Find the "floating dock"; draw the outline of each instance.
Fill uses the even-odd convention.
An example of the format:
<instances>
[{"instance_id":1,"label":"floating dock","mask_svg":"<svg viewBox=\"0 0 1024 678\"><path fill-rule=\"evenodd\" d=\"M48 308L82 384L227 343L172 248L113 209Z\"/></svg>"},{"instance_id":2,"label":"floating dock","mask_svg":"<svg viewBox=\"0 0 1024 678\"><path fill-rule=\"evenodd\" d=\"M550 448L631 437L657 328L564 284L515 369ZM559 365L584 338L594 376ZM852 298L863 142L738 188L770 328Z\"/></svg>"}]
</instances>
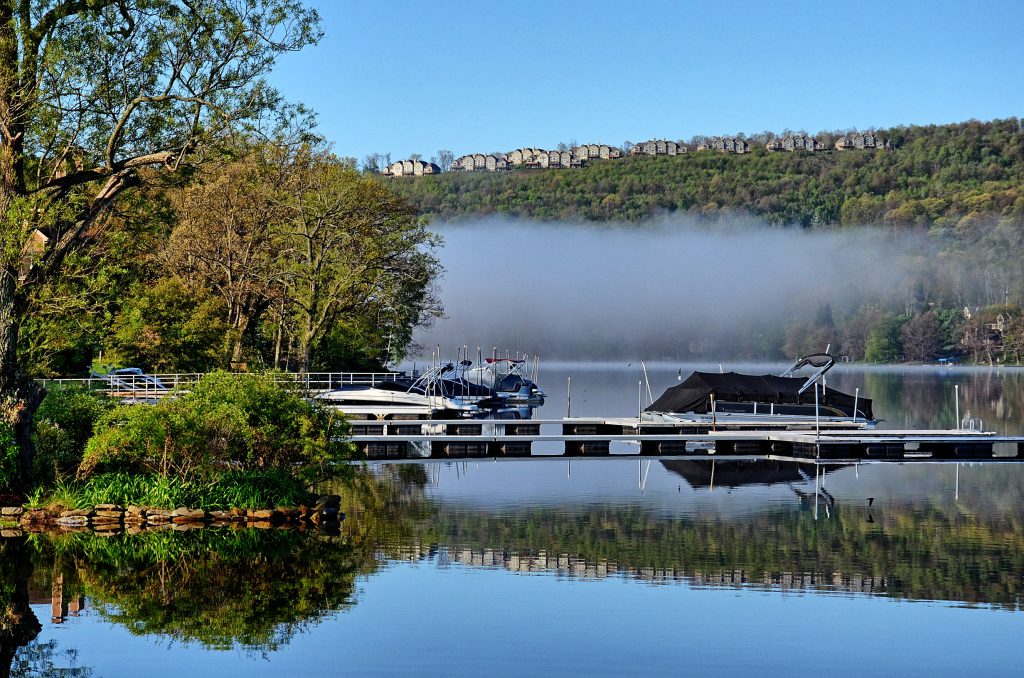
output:
<instances>
[{"instance_id":1,"label":"floating dock","mask_svg":"<svg viewBox=\"0 0 1024 678\"><path fill-rule=\"evenodd\" d=\"M1024 461L1024 437L969 430L885 430L834 422L805 423L732 420L727 423L712 424L701 422L655 423L632 418L567 418L540 420L450 420L356 421L352 423L352 439L366 460L429 458L451 459L521 457L525 458L634 456L704 458L733 456L840 462L866 460L893 461L968 460Z\"/></svg>"}]
</instances>

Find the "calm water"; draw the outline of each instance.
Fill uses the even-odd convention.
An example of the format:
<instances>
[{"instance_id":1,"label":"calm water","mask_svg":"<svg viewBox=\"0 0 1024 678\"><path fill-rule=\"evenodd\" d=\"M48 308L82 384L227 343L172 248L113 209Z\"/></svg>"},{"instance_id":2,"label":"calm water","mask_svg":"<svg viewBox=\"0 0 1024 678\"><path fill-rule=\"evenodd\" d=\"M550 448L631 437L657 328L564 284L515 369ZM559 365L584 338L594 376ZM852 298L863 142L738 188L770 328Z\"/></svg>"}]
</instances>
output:
<instances>
[{"instance_id":1,"label":"calm water","mask_svg":"<svg viewBox=\"0 0 1024 678\"><path fill-rule=\"evenodd\" d=\"M1019 639L1024 631L1024 467L1013 464L865 464L831 469L817 477L813 467L770 463L612 459L444 463L374 466L355 487L340 488L348 517L338 535L251 531L164 532L106 539L78 534L0 540L0 677L12 655L14 675L174 676L189 675L464 675L781 674L882 675L1018 674L1024 655ZM1021 371L923 370L849 370L832 376L831 386L870 393L877 414L895 428L949 426L956 417L952 386L960 384L961 409L998 431L1022 432ZM572 376L572 413L627 415L637 410L638 366L543 366L540 381L552 396L538 416L564 416L567 376ZM679 365L649 368L653 395L675 382Z\"/></svg>"}]
</instances>

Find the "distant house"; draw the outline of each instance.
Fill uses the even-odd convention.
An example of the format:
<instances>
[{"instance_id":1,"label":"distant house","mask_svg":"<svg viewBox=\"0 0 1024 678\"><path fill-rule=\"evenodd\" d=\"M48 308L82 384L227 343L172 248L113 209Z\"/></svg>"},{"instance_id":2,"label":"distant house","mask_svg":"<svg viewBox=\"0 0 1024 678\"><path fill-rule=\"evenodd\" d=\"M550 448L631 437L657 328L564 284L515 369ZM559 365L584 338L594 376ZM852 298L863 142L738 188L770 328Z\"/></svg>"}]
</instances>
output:
<instances>
[{"instance_id":1,"label":"distant house","mask_svg":"<svg viewBox=\"0 0 1024 678\"><path fill-rule=\"evenodd\" d=\"M741 154L749 152L750 149L749 142L741 138L731 137L718 137L710 141L711 148L720 152Z\"/></svg>"},{"instance_id":2,"label":"distant house","mask_svg":"<svg viewBox=\"0 0 1024 678\"><path fill-rule=\"evenodd\" d=\"M416 160L408 159L395 162L387 166L382 172L383 175L395 177L410 176L421 176L427 174L437 174L441 172L440 167L433 163Z\"/></svg>"},{"instance_id":3,"label":"distant house","mask_svg":"<svg viewBox=\"0 0 1024 678\"><path fill-rule=\"evenodd\" d=\"M548 152L544 149L528 147L524 147L512 151L507 154L507 159L510 165L515 166L540 167L539 155Z\"/></svg>"},{"instance_id":4,"label":"distant house","mask_svg":"<svg viewBox=\"0 0 1024 678\"><path fill-rule=\"evenodd\" d=\"M21 263L19 269L19 283L27 279L28 275L37 261L45 251L51 240L51 237L41 229L33 229L30 233L26 242L22 248L21 253Z\"/></svg>"},{"instance_id":5,"label":"distant house","mask_svg":"<svg viewBox=\"0 0 1024 678\"><path fill-rule=\"evenodd\" d=\"M620 149L613 146L594 144L587 144L576 147L573 151L576 160L585 162L589 160L606 159L613 159L620 158L622 154Z\"/></svg>"},{"instance_id":6,"label":"distant house","mask_svg":"<svg viewBox=\"0 0 1024 678\"><path fill-rule=\"evenodd\" d=\"M821 143L816 140L812 137L798 134L788 134L781 138L776 138L766 144L766 148L770 151L786 151L791 152L803 150L806 151L812 151L819 150L823 147Z\"/></svg>"},{"instance_id":7,"label":"distant house","mask_svg":"<svg viewBox=\"0 0 1024 678\"><path fill-rule=\"evenodd\" d=\"M868 131L863 133L859 132L855 132L839 137L835 143L835 149L840 150L883 149L890 149L894 147L891 141L887 142L872 132Z\"/></svg>"},{"instance_id":8,"label":"distant house","mask_svg":"<svg viewBox=\"0 0 1024 678\"><path fill-rule=\"evenodd\" d=\"M646 155L650 156L663 155L667 155L674 156L686 152L686 146L677 142L665 140L651 140L635 144L629 149L629 154L634 156L639 155Z\"/></svg>"},{"instance_id":9,"label":"distant house","mask_svg":"<svg viewBox=\"0 0 1024 678\"><path fill-rule=\"evenodd\" d=\"M495 154L484 154L478 153L463 156L453 161L450 171L455 172L499 172L509 169L509 165L505 154L501 153Z\"/></svg>"},{"instance_id":10,"label":"distant house","mask_svg":"<svg viewBox=\"0 0 1024 678\"><path fill-rule=\"evenodd\" d=\"M557 169L568 168L572 167L573 156L572 152L568 151L549 150L545 151L541 151L534 156L538 167L543 168Z\"/></svg>"}]
</instances>

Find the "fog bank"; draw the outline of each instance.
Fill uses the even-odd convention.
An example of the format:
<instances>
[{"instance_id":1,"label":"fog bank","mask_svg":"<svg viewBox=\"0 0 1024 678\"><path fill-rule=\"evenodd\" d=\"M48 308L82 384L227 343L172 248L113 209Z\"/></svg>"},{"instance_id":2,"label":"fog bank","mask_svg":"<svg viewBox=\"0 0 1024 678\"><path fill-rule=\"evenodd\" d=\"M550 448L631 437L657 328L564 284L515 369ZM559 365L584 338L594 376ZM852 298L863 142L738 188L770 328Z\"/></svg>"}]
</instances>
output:
<instances>
[{"instance_id":1,"label":"fog bank","mask_svg":"<svg viewBox=\"0 0 1024 678\"><path fill-rule=\"evenodd\" d=\"M837 314L875 298L890 298L906 290L913 265L927 256L927 243L921 236L897 236L881 229L806 230L776 227L751 221L700 227L687 218L673 218L642 225L611 226L489 218L435 226L446 242L439 255L446 271L440 287L447 317L415 337L427 350L440 343L444 355L454 355L457 346L507 349L559 359L675 359L687 353L690 343L742 334L777 333L791 318L811 316L825 303Z\"/></svg>"}]
</instances>

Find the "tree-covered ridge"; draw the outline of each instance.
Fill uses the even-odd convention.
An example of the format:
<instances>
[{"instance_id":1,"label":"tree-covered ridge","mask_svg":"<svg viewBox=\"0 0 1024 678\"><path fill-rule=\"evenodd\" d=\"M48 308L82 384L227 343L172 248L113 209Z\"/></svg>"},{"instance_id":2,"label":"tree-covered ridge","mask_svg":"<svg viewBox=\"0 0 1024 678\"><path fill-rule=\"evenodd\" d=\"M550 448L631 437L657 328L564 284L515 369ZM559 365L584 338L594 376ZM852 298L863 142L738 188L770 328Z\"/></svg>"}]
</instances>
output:
<instances>
[{"instance_id":1,"label":"tree-covered ridge","mask_svg":"<svg viewBox=\"0 0 1024 678\"><path fill-rule=\"evenodd\" d=\"M957 124L895 127L878 132L895 143L895 150L832 150L810 153L768 152L761 143L752 144L752 153L739 155L702 151L669 157L629 157L618 160L596 161L583 169L447 174L389 181L389 185L412 200L425 213L449 220L485 214L500 213L539 219L577 219L599 221L640 221L662 212L683 211L712 216L726 211L745 211L776 224L825 225L876 224L969 227L984 215L1024 221L1024 124L1016 118L986 122L970 121Z\"/></svg>"}]
</instances>

